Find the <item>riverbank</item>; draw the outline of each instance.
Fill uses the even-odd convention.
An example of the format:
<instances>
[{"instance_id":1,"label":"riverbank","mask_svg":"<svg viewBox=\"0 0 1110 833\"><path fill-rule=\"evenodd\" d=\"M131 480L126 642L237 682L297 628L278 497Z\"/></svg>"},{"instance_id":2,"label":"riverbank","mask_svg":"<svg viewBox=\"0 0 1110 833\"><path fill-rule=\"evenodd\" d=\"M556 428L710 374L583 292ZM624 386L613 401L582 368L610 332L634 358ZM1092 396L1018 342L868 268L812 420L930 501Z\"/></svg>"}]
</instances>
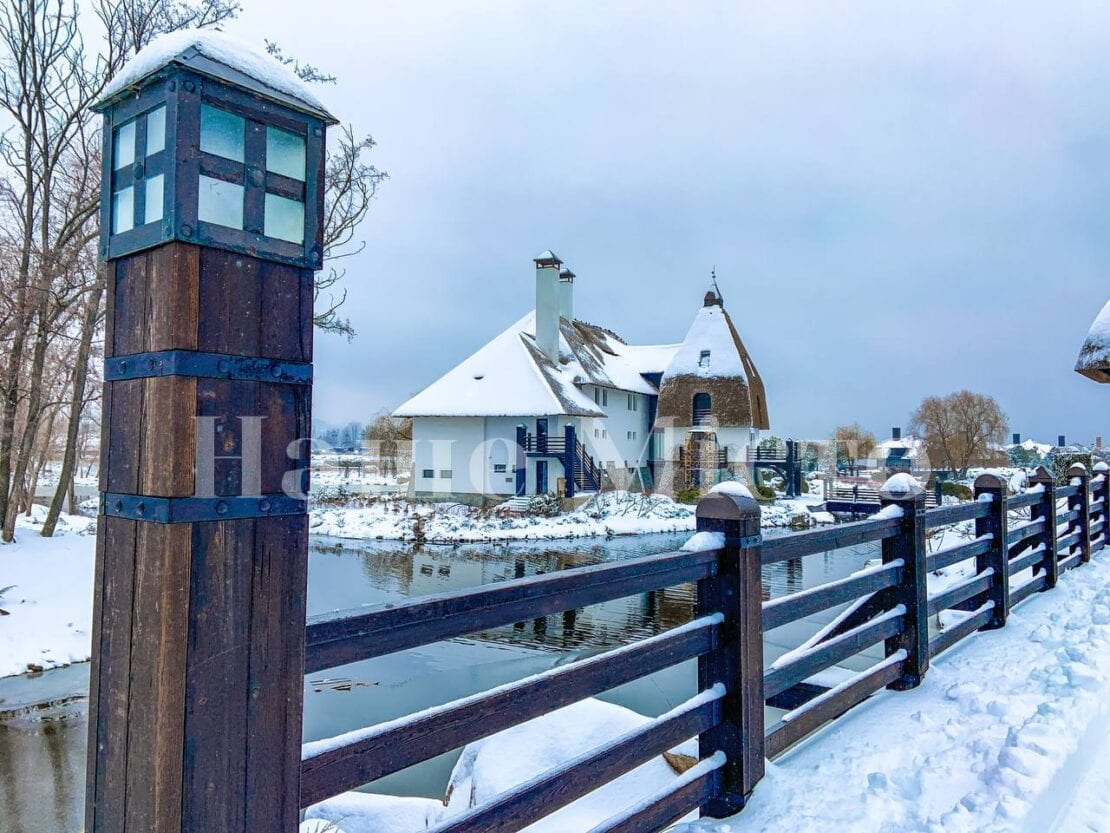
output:
<instances>
[{"instance_id":1,"label":"riverbank","mask_svg":"<svg viewBox=\"0 0 1110 833\"><path fill-rule=\"evenodd\" d=\"M15 543L0 546L0 609L8 615L0 615L0 677L41 671L88 660L90 656L95 547L95 520L78 516L62 515L54 538L42 538L40 533L45 507L33 506L31 518L19 517Z\"/></svg>"},{"instance_id":2,"label":"riverbank","mask_svg":"<svg viewBox=\"0 0 1110 833\"><path fill-rule=\"evenodd\" d=\"M596 495L576 510L548 516L537 514L514 514L494 509L478 509L457 503L417 503L398 497L366 500L354 498L341 505L318 505L309 512L312 533L336 538L436 543L446 543L569 539L694 531L696 506L678 503L666 496L614 491ZM834 522L828 513L810 511L820 500L816 497L780 501L762 506L762 527L782 528Z\"/></svg>"}]
</instances>

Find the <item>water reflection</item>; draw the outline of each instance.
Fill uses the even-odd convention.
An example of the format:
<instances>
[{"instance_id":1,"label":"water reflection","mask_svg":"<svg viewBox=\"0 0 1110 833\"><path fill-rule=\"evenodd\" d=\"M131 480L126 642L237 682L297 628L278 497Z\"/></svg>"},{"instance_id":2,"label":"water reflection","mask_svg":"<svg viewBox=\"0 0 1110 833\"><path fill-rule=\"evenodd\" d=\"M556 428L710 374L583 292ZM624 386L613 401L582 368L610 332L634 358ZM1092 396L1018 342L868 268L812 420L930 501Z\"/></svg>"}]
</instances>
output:
<instances>
[{"instance_id":1,"label":"water reflection","mask_svg":"<svg viewBox=\"0 0 1110 833\"><path fill-rule=\"evenodd\" d=\"M683 624L694 616L695 587L689 584L528 621L331 670L305 679L305 738L311 740L370 725L521 678ZM310 546L308 605L310 614L361 606L395 603L413 597L677 549L689 536L682 534L596 540L427 547L419 550L384 542L345 542L313 538ZM66 703L64 720L41 721L25 715L17 721L0 722L0 829L5 833L75 833L81 829L87 723L82 699L79 710ZM867 546L768 566L763 572L765 598L776 597L845 576L876 555L877 547ZM605 693L600 697L650 715L658 715L694 694L696 663L689 662ZM88 681L87 664L46 673L38 679L14 678L0 680L0 713L21 703L85 693ZM452 752L373 784L374 791L440 797L457 754ZM766 648L769 661L812 634L829 617L826 613L769 633Z\"/></svg>"}]
</instances>

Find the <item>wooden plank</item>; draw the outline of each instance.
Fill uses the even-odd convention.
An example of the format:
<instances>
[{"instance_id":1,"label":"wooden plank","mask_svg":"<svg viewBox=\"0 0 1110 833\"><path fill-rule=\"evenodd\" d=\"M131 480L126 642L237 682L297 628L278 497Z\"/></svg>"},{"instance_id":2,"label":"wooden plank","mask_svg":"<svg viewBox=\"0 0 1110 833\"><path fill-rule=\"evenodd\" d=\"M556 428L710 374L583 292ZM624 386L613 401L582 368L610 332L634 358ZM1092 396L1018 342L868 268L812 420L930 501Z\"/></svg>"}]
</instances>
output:
<instances>
[{"instance_id":1,"label":"wooden plank","mask_svg":"<svg viewBox=\"0 0 1110 833\"><path fill-rule=\"evenodd\" d=\"M707 617L669 632L530 677L487 693L476 694L398 722L381 731L370 730L364 737L343 747L305 758L302 764L301 806L307 806L502 730L704 654L716 640L715 618Z\"/></svg>"},{"instance_id":2,"label":"wooden plank","mask_svg":"<svg viewBox=\"0 0 1110 833\"><path fill-rule=\"evenodd\" d=\"M255 545L253 553L250 615L250 660L248 686L246 773L246 830L296 831L298 825L301 763L300 746L302 731L304 637L299 623L305 620L308 521L306 514L287 517L262 518L255 521Z\"/></svg>"},{"instance_id":3,"label":"wooden plank","mask_svg":"<svg viewBox=\"0 0 1110 833\"><path fill-rule=\"evenodd\" d=\"M114 317L112 329L113 341L111 356L121 356L144 352L147 342L147 331L149 296L149 262L146 253L139 253L116 260L116 277L113 303Z\"/></svg>"},{"instance_id":4,"label":"wooden plank","mask_svg":"<svg viewBox=\"0 0 1110 833\"><path fill-rule=\"evenodd\" d=\"M847 686L832 690L789 715L791 719L781 721L768 732L765 744L767 757L773 759L795 743L826 723L838 717L865 700L878 690L896 683L904 673L902 663L883 661L866 674L857 677Z\"/></svg>"},{"instance_id":5,"label":"wooden plank","mask_svg":"<svg viewBox=\"0 0 1110 833\"><path fill-rule=\"evenodd\" d=\"M993 568L988 570L954 586L930 599L928 605L929 616L933 615L941 611L949 609L989 590L993 580Z\"/></svg>"},{"instance_id":6,"label":"wooden plank","mask_svg":"<svg viewBox=\"0 0 1110 833\"><path fill-rule=\"evenodd\" d=\"M142 253L148 260L148 284L151 303L147 304L144 349L150 351L177 349L197 350L199 303L199 247L189 244L174 242Z\"/></svg>"},{"instance_id":7,"label":"wooden plank","mask_svg":"<svg viewBox=\"0 0 1110 833\"><path fill-rule=\"evenodd\" d=\"M151 496L174 497L185 497L194 495L195 443L196 422L195 418L197 380L184 377L162 377L142 380L143 396L142 404L143 412L138 493Z\"/></svg>"},{"instance_id":8,"label":"wooden plank","mask_svg":"<svg viewBox=\"0 0 1110 833\"><path fill-rule=\"evenodd\" d=\"M1012 496L1008 498L1008 505L1011 510L1016 510L1034 506L1041 500L1041 493L1034 491L1028 491L1018 495Z\"/></svg>"},{"instance_id":9,"label":"wooden plank","mask_svg":"<svg viewBox=\"0 0 1110 833\"><path fill-rule=\"evenodd\" d=\"M1073 497L1079 494L1080 488L1078 485L1072 484L1067 484L1069 485L1056 487L1056 495L1057 499L1061 499Z\"/></svg>"},{"instance_id":10,"label":"wooden plank","mask_svg":"<svg viewBox=\"0 0 1110 833\"><path fill-rule=\"evenodd\" d=\"M143 417L142 406L145 380L139 379L104 383L106 388L111 390L111 421L108 425L110 449L108 460L107 483L106 491L125 494L138 494L143 428Z\"/></svg>"},{"instance_id":11,"label":"wooden plank","mask_svg":"<svg viewBox=\"0 0 1110 833\"><path fill-rule=\"evenodd\" d=\"M191 601L186 691L183 826L189 831L246 831L244 799L246 784L245 761L248 723L248 698L253 532L253 520L192 523Z\"/></svg>"},{"instance_id":12,"label":"wooden plank","mask_svg":"<svg viewBox=\"0 0 1110 833\"><path fill-rule=\"evenodd\" d=\"M92 643L90 666L88 739L86 749L86 779L85 790L87 796L97 796L97 778L98 720L102 681L101 668L101 645L105 638L103 624L105 585L104 581L106 529L106 518L99 525L96 542L93 594ZM96 801L87 801L86 805L85 830L90 832L98 829L96 818Z\"/></svg>"},{"instance_id":13,"label":"wooden plank","mask_svg":"<svg viewBox=\"0 0 1110 833\"><path fill-rule=\"evenodd\" d=\"M310 308L302 303L303 273L307 271L291 266L268 261L261 264L261 282L264 288L262 299L262 310L259 349L261 356L292 361L311 361L311 341L306 342L301 332L311 332L312 326ZM289 322L300 320L301 327L289 326Z\"/></svg>"},{"instance_id":14,"label":"wooden plank","mask_svg":"<svg viewBox=\"0 0 1110 833\"><path fill-rule=\"evenodd\" d=\"M258 417L257 398L259 383L218 379L197 379L196 414L201 417L214 417L214 448L209 452L205 449L198 449L198 454L212 453L216 456L213 462L215 495L239 495L243 493L244 479L244 430L253 430L253 424L244 422L240 417ZM208 487L198 481L198 494Z\"/></svg>"},{"instance_id":15,"label":"wooden plank","mask_svg":"<svg viewBox=\"0 0 1110 833\"><path fill-rule=\"evenodd\" d=\"M967 636L977 631L992 618L993 603L989 602L966 619L950 627L930 640L929 645L930 656L934 657L946 650Z\"/></svg>"},{"instance_id":16,"label":"wooden plank","mask_svg":"<svg viewBox=\"0 0 1110 833\"><path fill-rule=\"evenodd\" d=\"M990 540L973 540L966 543L943 549L928 555L926 560L927 568L930 572L936 571L973 557L977 557L989 552L991 544Z\"/></svg>"},{"instance_id":17,"label":"wooden plank","mask_svg":"<svg viewBox=\"0 0 1110 833\"><path fill-rule=\"evenodd\" d=\"M764 541L762 547L762 561L764 565L880 540L897 534L899 527L899 519L874 519L832 526L822 529L782 536Z\"/></svg>"},{"instance_id":18,"label":"wooden plank","mask_svg":"<svg viewBox=\"0 0 1110 833\"><path fill-rule=\"evenodd\" d=\"M660 794L642 802L594 827L589 833L659 833L700 805L704 805L712 795L714 772L724 764L722 755L711 761L707 761L684 774Z\"/></svg>"},{"instance_id":19,"label":"wooden plank","mask_svg":"<svg viewBox=\"0 0 1110 833\"><path fill-rule=\"evenodd\" d=\"M854 655L876 643L896 636L904 625L904 615L884 615L880 620L859 626L801 653L789 662L774 667L764 675L764 696L769 699L816 674Z\"/></svg>"},{"instance_id":20,"label":"wooden plank","mask_svg":"<svg viewBox=\"0 0 1110 833\"><path fill-rule=\"evenodd\" d=\"M96 762L95 786L88 815L93 817L88 828L91 833L124 833L126 807L128 720L129 715L132 618L136 553L136 521L102 517L104 545L101 631L94 636L94 646L99 654L99 686L95 724L90 719L90 738L94 739Z\"/></svg>"},{"instance_id":21,"label":"wooden plank","mask_svg":"<svg viewBox=\"0 0 1110 833\"><path fill-rule=\"evenodd\" d=\"M939 507L926 510L925 515L926 529L932 529L947 525L984 517L989 510L987 506L977 501L972 501L959 504Z\"/></svg>"},{"instance_id":22,"label":"wooden plank","mask_svg":"<svg viewBox=\"0 0 1110 833\"><path fill-rule=\"evenodd\" d=\"M432 833L514 833L545 816L606 784L697 734L712 725L716 709L714 700L699 696L684 705L601 747L579 756L488 801L432 827Z\"/></svg>"},{"instance_id":23,"label":"wooden plank","mask_svg":"<svg viewBox=\"0 0 1110 833\"><path fill-rule=\"evenodd\" d=\"M1010 577L1026 569L1040 565L1044 562L1046 553L1042 546L1038 544L1034 549L1018 557L1011 560L1008 566Z\"/></svg>"},{"instance_id":24,"label":"wooden plank","mask_svg":"<svg viewBox=\"0 0 1110 833\"><path fill-rule=\"evenodd\" d=\"M686 552L682 551L578 568L572 571L517 579L482 587L429 596L366 613L346 611L311 618L306 631L306 674L315 671L483 630L675 585L703 579L716 571L717 551Z\"/></svg>"},{"instance_id":25,"label":"wooden plank","mask_svg":"<svg viewBox=\"0 0 1110 833\"><path fill-rule=\"evenodd\" d=\"M764 631L769 631L821 611L853 600L861 596L894 587L902 580L902 564L888 564L881 568L867 570L859 574L765 602L762 606L762 626Z\"/></svg>"},{"instance_id":26,"label":"wooden plank","mask_svg":"<svg viewBox=\"0 0 1110 833\"><path fill-rule=\"evenodd\" d=\"M262 417L262 464L261 481L263 494L275 494L283 491L283 481L287 472L306 469L310 466L309 443L296 441L308 437L310 429L308 417L310 408L311 389L305 386L259 383L258 388L257 414ZM291 448L295 453L294 459L289 459L288 453ZM299 481L292 485L299 486Z\"/></svg>"},{"instance_id":27,"label":"wooden plank","mask_svg":"<svg viewBox=\"0 0 1110 833\"><path fill-rule=\"evenodd\" d=\"M1043 590L1047 589L1046 578L1044 574L1041 574L1011 593L1011 606L1015 605L1032 595Z\"/></svg>"},{"instance_id":28,"label":"wooden plank","mask_svg":"<svg viewBox=\"0 0 1110 833\"><path fill-rule=\"evenodd\" d=\"M1009 528L1006 537L1006 544L1011 547L1031 537L1043 534L1045 525L1043 520L1034 520Z\"/></svg>"},{"instance_id":29,"label":"wooden plank","mask_svg":"<svg viewBox=\"0 0 1110 833\"><path fill-rule=\"evenodd\" d=\"M178 833L181 829L183 747L186 635L189 600L190 531L187 526L141 522L137 524L137 550L134 609L131 636L131 687L129 699L126 830L154 833Z\"/></svg>"},{"instance_id":30,"label":"wooden plank","mask_svg":"<svg viewBox=\"0 0 1110 833\"><path fill-rule=\"evenodd\" d=\"M202 351L250 356L259 356L262 283L260 279L261 261L255 258L205 246L200 252L200 304L203 311L198 331L198 349ZM293 322L283 322L285 326L291 326Z\"/></svg>"}]
</instances>

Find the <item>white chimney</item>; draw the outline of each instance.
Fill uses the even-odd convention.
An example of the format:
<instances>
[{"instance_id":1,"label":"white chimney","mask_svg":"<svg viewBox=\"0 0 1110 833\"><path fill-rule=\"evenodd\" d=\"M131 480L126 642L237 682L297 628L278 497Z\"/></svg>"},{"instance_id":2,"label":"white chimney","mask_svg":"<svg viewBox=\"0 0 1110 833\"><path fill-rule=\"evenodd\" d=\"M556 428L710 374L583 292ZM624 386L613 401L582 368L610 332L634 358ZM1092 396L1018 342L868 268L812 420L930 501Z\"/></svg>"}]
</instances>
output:
<instances>
[{"instance_id":1,"label":"white chimney","mask_svg":"<svg viewBox=\"0 0 1110 833\"><path fill-rule=\"evenodd\" d=\"M573 286L576 275L568 268L564 267L561 271L559 277L558 294L559 306L559 314L561 318L566 319L568 323L573 321Z\"/></svg>"},{"instance_id":2,"label":"white chimney","mask_svg":"<svg viewBox=\"0 0 1110 833\"><path fill-rule=\"evenodd\" d=\"M535 338L538 347L551 361L557 363L559 358L559 276L562 261L548 249L534 259L536 266L536 292L535 315L536 327Z\"/></svg>"}]
</instances>

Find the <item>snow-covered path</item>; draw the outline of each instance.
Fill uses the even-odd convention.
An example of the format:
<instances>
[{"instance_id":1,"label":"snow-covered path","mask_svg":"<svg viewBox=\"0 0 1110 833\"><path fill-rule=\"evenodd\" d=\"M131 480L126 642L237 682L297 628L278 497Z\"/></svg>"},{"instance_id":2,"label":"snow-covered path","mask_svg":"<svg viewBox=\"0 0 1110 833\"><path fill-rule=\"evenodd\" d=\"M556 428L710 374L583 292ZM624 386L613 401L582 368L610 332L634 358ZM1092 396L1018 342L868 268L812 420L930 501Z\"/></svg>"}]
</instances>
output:
<instances>
[{"instance_id":1,"label":"snow-covered path","mask_svg":"<svg viewBox=\"0 0 1110 833\"><path fill-rule=\"evenodd\" d=\"M886 833L971 833L1013 831L1025 833L1079 833L1110 831L1110 553L1102 552L1091 563L1064 575L1057 589L1038 595L1015 609L1005 630L978 634L937 659L921 687L908 693L883 692L772 764L746 811L725 822L702 821L675 829L688 833L793 833L839 831Z\"/></svg>"}]
</instances>

